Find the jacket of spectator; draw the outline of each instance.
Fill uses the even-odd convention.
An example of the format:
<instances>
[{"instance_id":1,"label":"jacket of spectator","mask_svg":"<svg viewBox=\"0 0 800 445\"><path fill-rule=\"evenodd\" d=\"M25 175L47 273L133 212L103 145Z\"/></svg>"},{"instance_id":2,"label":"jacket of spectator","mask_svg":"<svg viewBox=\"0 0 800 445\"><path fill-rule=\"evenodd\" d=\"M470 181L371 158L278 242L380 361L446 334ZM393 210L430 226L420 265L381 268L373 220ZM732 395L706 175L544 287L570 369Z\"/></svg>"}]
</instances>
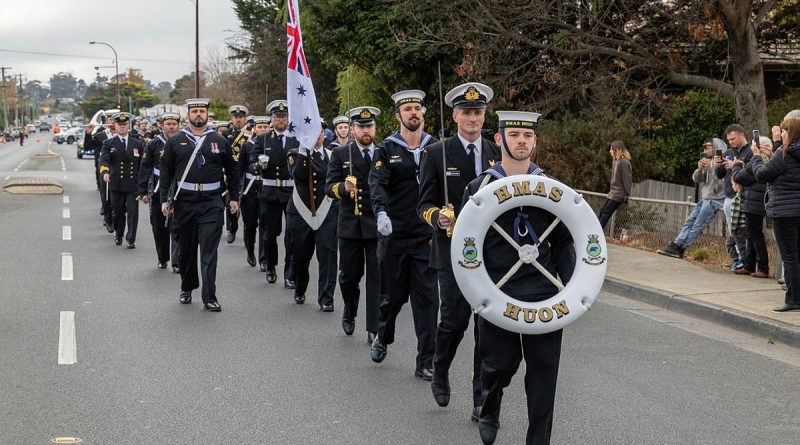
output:
<instances>
[{"instance_id":1,"label":"jacket of spectator","mask_svg":"<svg viewBox=\"0 0 800 445\"><path fill-rule=\"evenodd\" d=\"M742 212L764 216L766 213L764 201L766 190L766 184L758 182L752 172L752 162L753 154L749 143L740 150L739 159L743 162L745 166L735 165L732 170L732 176L734 181L743 186L741 193L742 201Z\"/></svg>"},{"instance_id":2,"label":"jacket of spectator","mask_svg":"<svg viewBox=\"0 0 800 445\"><path fill-rule=\"evenodd\" d=\"M627 202L630 195L632 187L632 168L629 160L621 157L620 159L614 160L612 166L612 175L610 187L610 190L607 196L608 199L623 203Z\"/></svg>"},{"instance_id":3,"label":"jacket of spectator","mask_svg":"<svg viewBox=\"0 0 800 445\"><path fill-rule=\"evenodd\" d=\"M775 218L787 218L800 217L800 143L795 143L788 147L786 159L783 158L783 148L779 148L770 159L768 163L764 163L762 156L753 156L750 168L759 183L768 183L768 199L766 203L766 211L768 216Z\"/></svg>"},{"instance_id":4,"label":"jacket of spectator","mask_svg":"<svg viewBox=\"0 0 800 445\"><path fill-rule=\"evenodd\" d=\"M736 195L736 191L733 188L731 181L731 177L733 170L727 170L724 166L720 166L715 169L716 177L722 180L724 188L725 193L725 197L732 198ZM734 149L729 149L725 151L723 156L723 160L727 159L732 160L738 156L738 150Z\"/></svg>"},{"instance_id":5,"label":"jacket of spectator","mask_svg":"<svg viewBox=\"0 0 800 445\"><path fill-rule=\"evenodd\" d=\"M702 186L702 199L707 200L711 200L720 202L724 201L725 195L725 190L722 180L716 177L713 170L703 170L697 169L693 172L692 179L695 183Z\"/></svg>"}]
</instances>

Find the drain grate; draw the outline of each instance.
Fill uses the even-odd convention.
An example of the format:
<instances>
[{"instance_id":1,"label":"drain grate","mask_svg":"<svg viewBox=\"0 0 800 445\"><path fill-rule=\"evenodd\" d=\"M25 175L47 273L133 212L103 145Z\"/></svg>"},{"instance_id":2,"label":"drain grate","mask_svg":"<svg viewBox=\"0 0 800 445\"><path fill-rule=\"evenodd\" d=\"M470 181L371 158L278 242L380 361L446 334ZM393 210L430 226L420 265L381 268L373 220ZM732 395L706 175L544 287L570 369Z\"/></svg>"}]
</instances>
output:
<instances>
[{"instance_id":1,"label":"drain grate","mask_svg":"<svg viewBox=\"0 0 800 445\"><path fill-rule=\"evenodd\" d=\"M12 180L3 186L4 191L11 194L34 195L46 195L63 194L63 186L56 181L48 179L38 179L22 178Z\"/></svg>"}]
</instances>

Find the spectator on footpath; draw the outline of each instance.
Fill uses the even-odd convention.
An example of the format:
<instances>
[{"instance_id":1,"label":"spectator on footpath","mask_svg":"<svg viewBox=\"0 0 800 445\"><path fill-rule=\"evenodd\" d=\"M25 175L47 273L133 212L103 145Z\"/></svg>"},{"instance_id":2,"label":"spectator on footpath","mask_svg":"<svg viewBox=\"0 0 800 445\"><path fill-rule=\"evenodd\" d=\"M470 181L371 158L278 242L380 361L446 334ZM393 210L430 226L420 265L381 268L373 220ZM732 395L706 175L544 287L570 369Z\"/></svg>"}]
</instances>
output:
<instances>
[{"instance_id":1,"label":"spectator on footpath","mask_svg":"<svg viewBox=\"0 0 800 445\"><path fill-rule=\"evenodd\" d=\"M732 203L737 193L733 188L732 174L734 161L738 159L741 146L733 146L724 152L722 157L716 156L715 161L716 168L715 171L717 177L723 179L723 183L725 188L725 199L723 203L723 210L726 220L726 246L731 262L731 270L735 271L743 268L746 251L742 250L737 250L737 245L744 245L744 243L738 243L731 229L732 225ZM743 135L744 129L739 126ZM740 263L743 266L737 267Z\"/></svg>"},{"instance_id":2,"label":"spectator on footpath","mask_svg":"<svg viewBox=\"0 0 800 445\"><path fill-rule=\"evenodd\" d=\"M768 252L763 231L764 218L766 214L764 199L767 185L757 182L752 172L750 164L753 154L751 147L752 143L747 143L744 129L741 125L733 124L726 129L726 136L732 147L739 147L739 158L733 162L732 174L733 180L742 186L741 196L742 200L742 210L744 214L747 227L746 231L747 247L743 268L736 270L736 274L744 275L748 274L756 278L769 278Z\"/></svg>"},{"instance_id":3,"label":"spectator on footpath","mask_svg":"<svg viewBox=\"0 0 800 445\"><path fill-rule=\"evenodd\" d=\"M698 238L700 234L711 222L717 211L722 208L725 197L725 188L721 179L717 177L714 171L714 151L723 152L727 148L723 140L707 138L703 144L704 150L702 157L697 163L697 168L691 177L694 183L702 186L702 200L697 203L675 239L663 249L657 250L659 254L677 258L683 258L686 249Z\"/></svg>"},{"instance_id":4,"label":"spectator on footpath","mask_svg":"<svg viewBox=\"0 0 800 445\"><path fill-rule=\"evenodd\" d=\"M742 187L731 179L729 181L732 185L733 189L736 193L731 204L731 223L730 227L731 237L735 242L734 247L738 256L731 269L734 272L744 266L743 262L738 258L744 258L747 249L746 242L746 225L744 216L741 210L741 191Z\"/></svg>"},{"instance_id":5,"label":"spectator on footpath","mask_svg":"<svg viewBox=\"0 0 800 445\"><path fill-rule=\"evenodd\" d=\"M623 141L619 140L614 140L611 144L609 152L612 159L612 172L610 186L610 190L598 216L601 226L604 228L620 205L627 202L630 196L632 187L632 170L630 161L631 156Z\"/></svg>"},{"instance_id":6,"label":"spectator on footpath","mask_svg":"<svg viewBox=\"0 0 800 445\"><path fill-rule=\"evenodd\" d=\"M783 121L780 126L780 139L782 144L772 155L772 147L768 144L761 144L753 149L753 157L749 168L760 183L767 183L768 199L766 203L766 213L772 218L774 235L783 261L786 285L785 304L773 309L774 312L800 311L800 236L800 118L791 118Z\"/></svg>"}]
</instances>

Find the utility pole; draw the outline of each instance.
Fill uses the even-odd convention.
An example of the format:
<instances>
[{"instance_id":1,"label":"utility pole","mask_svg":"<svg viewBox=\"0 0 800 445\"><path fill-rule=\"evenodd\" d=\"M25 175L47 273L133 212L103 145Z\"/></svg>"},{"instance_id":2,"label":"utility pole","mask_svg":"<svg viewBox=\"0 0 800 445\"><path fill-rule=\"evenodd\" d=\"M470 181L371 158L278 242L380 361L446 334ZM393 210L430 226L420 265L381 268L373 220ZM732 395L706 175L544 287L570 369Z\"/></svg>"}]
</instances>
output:
<instances>
[{"instance_id":1,"label":"utility pole","mask_svg":"<svg viewBox=\"0 0 800 445\"><path fill-rule=\"evenodd\" d=\"M6 130L8 129L8 111L6 97L6 82L5 71L11 69L11 67L0 67L0 76L2 79L2 94L4 117L4 125L3 129Z\"/></svg>"}]
</instances>

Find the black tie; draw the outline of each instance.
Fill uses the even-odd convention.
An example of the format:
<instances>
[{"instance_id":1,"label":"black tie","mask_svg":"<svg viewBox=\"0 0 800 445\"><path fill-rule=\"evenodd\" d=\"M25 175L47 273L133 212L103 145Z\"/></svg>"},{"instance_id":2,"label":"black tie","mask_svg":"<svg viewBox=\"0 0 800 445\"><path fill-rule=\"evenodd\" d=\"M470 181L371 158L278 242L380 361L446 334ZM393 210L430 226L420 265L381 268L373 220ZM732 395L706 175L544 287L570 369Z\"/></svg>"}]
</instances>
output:
<instances>
[{"instance_id":1,"label":"black tie","mask_svg":"<svg viewBox=\"0 0 800 445\"><path fill-rule=\"evenodd\" d=\"M278 136L279 140L281 143L282 149L284 146L284 135L280 134Z\"/></svg>"},{"instance_id":2,"label":"black tie","mask_svg":"<svg viewBox=\"0 0 800 445\"><path fill-rule=\"evenodd\" d=\"M368 165L372 165L371 160L369 149L363 149L362 152L365 160Z\"/></svg>"},{"instance_id":3,"label":"black tie","mask_svg":"<svg viewBox=\"0 0 800 445\"><path fill-rule=\"evenodd\" d=\"M312 157L316 160L321 162L322 161L322 157L320 152L318 151L314 151L314 154L313 152Z\"/></svg>"},{"instance_id":4,"label":"black tie","mask_svg":"<svg viewBox=\"0 0 800 445\"><path fill-rule=\"evenodd\" d=\"M475 177L471 175L476 172L475 171L475 152L476 146L473 144L468 144L467 149L467 157L469 161L470 169L470 173L471 171L470 177Z\"/></svg>"}]
</instances>

